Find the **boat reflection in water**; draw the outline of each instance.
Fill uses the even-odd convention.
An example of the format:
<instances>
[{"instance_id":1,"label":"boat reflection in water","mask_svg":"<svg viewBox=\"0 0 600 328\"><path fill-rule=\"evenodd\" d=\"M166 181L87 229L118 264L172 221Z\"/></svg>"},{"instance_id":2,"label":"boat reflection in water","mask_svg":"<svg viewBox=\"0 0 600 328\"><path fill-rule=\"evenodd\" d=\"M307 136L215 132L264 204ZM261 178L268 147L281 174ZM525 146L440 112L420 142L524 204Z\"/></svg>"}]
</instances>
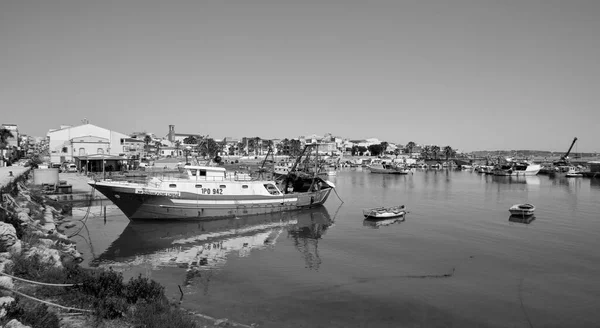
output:
<instances>
[{"instance_id":1,"label":"boat reflection in water","mask_svg":"<svg viewBox=\"0 0 600 328\"><path fill-rule=\"evenodd\" d=\"M382 226L387 226L405 221L405 215L402 216L388 219L379 219L367 218L363 220L363 226L369 227L374 229L378 229Z\"/></svg>"},{"instance_id":2,"label":"boat reflection in water","mask_svg":"<svg viewBox=\"0 0 600 328\"><path fill-rule=\"evenodd\" d=\"M539 177L537 176L497 176L491 175L493 176L490 176L492 181L497 183L504 184L521 184L536 185L540 185L541 181Z\"/></svg>"},{"instance_id":3,"label":"boat reflection in water","mask_svg":"<svg viewBox=\"0 0 600 328\"><path fill-rule=\"evenodd\" d=\"M511 222L523 224L529 224L533 221L535 220L535 216L530 216L514 215L510 215L509 220Z\"/></svg>"},{"instance_id":4,"label":"boat reflection in water","mask_svg":"<svg viewBox=\"0 0 600 328\"><path fill-rule=\"evenodd\" d=\"M259 250L273 247L282 233L287 232L300 252L308 252L311 247L316 249L317 242L333 222L325 207L319 207L296 211L237 218L181 222L130 222L119 237L110 245L106 251L91 262L90 266L99 267L110 266L117 269L119 266L128 267L143 263L151 265L152 269L164 267L178 267L190 270L203 270L219 267L225 264L227 257L236 254L241 257L248 256L252 250Z\"/></svg>"}]
</instances>

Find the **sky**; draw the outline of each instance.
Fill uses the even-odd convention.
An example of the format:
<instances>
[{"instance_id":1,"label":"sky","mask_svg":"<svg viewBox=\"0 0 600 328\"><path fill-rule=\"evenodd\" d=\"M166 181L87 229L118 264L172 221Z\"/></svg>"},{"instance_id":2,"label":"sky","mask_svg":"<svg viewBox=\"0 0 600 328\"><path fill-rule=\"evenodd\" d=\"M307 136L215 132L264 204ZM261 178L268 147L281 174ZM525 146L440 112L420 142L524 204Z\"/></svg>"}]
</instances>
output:
<instances>
[{"instance_id":1,"label":"sky","mask_svg":"<svg viewBox=\"0 0 600 328\"><path fill-rule=\"evenodd\" d=\"M507 0L371 1L312 0L236 1L73 0L0 0L0 123L18 124L20 132L43 137L49 129L80 124L82 120L123 133L145 131L165 136L171 123L179 133L198 133L216 138L235 137L287 138L329 133L349 139L377 138L387 142L447 145L463 150L529 149L566 151L574 137L578 137L575 150L582 152L599 151L600 100L600 1Z\"/></svg>"}]
</instances>

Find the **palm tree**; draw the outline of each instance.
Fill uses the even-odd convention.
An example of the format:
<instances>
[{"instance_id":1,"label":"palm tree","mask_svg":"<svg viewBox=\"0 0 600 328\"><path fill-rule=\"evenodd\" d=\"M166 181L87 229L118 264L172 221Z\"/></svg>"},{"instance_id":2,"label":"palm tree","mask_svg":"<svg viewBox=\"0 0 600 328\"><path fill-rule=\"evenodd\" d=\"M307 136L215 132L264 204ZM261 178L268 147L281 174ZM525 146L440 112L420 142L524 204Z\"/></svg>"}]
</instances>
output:
<instances>
[{"instance_id":1,"label":"palm tree","mask_svg":"<svg viewBox=\"0 0 600 328\"><path fill-rule=\"evenodd\" d=\"M158 142L155 142L156 152L157 158L159 155L160 149L162 145L160 141L156 141Z\"/></svg>"},{"instance_id":2,"label":"palm tree","mask_svg":"<svg viewBox=\"0 0 600 328\"><path fill-rule=\"evenodd\" d=\"M150 146L149 146L152 141L152 137L150 135L146 135L144 138L145 147L146 155L146 157L149 151Z\"/></svg>"},{"instance_id":3,"label":"palm tree","mask_svg":"<svg viewBox=\"0 0 600 328\"><path fill-rule=\"evenodd\" d=\"M252 140L254 140L255 146L255 155L256 155L261 154L262 154L262 141L260 137L256 137ZM257 149L260 152L257 154Z\"/></svg>"},{"instance_id":4,"label":"palm tree","mask_svg":"<svg viewBox=\"0 0 600 328\"><path fill-rule=\"evenodd\" d=\"M430 159L431 155L431 146L427 145L423 147L422 148L421 153L421 157L424 159Z\"/></svg>"},{"instance_id":5,"label":"palm tree","mask_svg":"<svg viewBox=\"0 0 600 328\"><path fill-rule=\"evenodd\" d=\"M431 147L431 151L433 156L434 156L435 159L438 159L438 155L440 151L440 147L436 145L435 145Z\"/></svg>"},{"instance_id":6,"label":"palm tree","mask_svg":"<svg viewBox=\"0 0 600 328\"><path fill-rule=\"evenodd\" d=\"M389 143L385 141L384 141L380 143L381 147L381 153L384 154L385 154L389 145Z\"/></svg>"},{"instance_id":7,"label":"palm tree","mask_svg":"<svg viewBox=\"0 0 600 328\"><path fill-rule=\"evenodd\" d=\"M443 149L444 155L445 153L446 161L447 162L451 156L452 158L454 154L454 151L451 146L445 146Z\"/></svg>"},{"instance_id":8,"label":"palm tree","mask_svg":"<svg viewBox=\"0 0 600 328\"><path fill-rule=\"evenodd\" d=\"M396 157L397 158L400 153L400 149L399 148L395 148L397 149L394 149L394 154Z\"/></svg>"},{"instance_id":9,"label":"palm tree","mask_svg":"<svg viewBox=\"0 0 600 328\"><path fill-rule=\"evenodd\" d=\"M178 140L177 141L176 140L174 144L176 151L176 156L178 157L180 156L179 151L181 147L181 142L182 141Z\"/></svg>"},{"instance_id":10,"label":"palm tree","mask_svg":"<svg viewBox=\"0 0 600 328\"><path fill-rule=\"evenodd\" d=\"M409 154L410 157L412 157L412 152L415 147L416 147L416 143L412 141L411 141L406 144L405 149Z\"/></svg>"},{"instance_id":11,"label":"palm tree","mask_svg":"<svg viewBox=\"0 0 600 328\"><path fill-rule=\"evenodd\" d=\"M300 141L296 139L292 139L290 142L290 155L294 156L295 157L299 155L302 150L301 147L301 143Z\"/></svg>"}]
</instances>

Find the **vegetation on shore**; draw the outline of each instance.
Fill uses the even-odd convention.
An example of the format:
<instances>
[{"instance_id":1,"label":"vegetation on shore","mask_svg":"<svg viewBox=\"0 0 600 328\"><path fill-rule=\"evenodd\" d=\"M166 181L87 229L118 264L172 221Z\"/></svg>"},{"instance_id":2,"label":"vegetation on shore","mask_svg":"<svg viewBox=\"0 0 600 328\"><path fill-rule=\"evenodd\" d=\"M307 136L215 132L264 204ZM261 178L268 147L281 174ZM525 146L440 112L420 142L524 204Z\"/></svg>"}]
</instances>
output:
<instances>
[{"instance_id":1,"label":"vegetation on shore","mask_svg":"<svg viewBox=\"0 0 600 328\"><path fill-rule=\"evenodd\" d=\"M166 327L187 328L213 326L214 322L191 314L179 307L177 302L168 300L161 285L154 281L141 276L124 281L121 273L111 270L82 268L74 257L64 251L65 244L75 244L59 232L42 233L35 221L43 220L44 208L52 207L55 214L63 211L59 203L51 203L41 195L31 192L27 201L27 211L32 223L24 223L18 211L4 204L0 212L0 221L10 224L15 228L14 234L21 245L17 251L12 248L2 254L3 269L0 267L0 280L4 279L0 286L0 291L5 296L15 298L0 308L0 327L15 319L30 327L56 328L61 327L96 327L101 328L142 327L153 328ZM15 195L17 203L24 204L23 195ZM33 248L41 252L31 252Z\"/></svg>"}]
</instances>

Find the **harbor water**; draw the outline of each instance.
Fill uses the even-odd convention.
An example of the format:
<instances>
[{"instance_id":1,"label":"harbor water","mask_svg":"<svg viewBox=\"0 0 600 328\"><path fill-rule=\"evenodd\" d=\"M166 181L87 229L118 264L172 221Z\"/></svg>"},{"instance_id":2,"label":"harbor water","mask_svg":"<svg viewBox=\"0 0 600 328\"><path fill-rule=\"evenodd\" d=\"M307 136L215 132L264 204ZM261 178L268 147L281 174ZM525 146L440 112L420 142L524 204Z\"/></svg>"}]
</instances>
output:
<instances>
[{"instance_id":1,"label":"harbor water","mask_svg":"<svg viewBox=\"0 0 600 328\"><path fill-rule=\"evenodd\" d=\"M598 327L600 317L600 179L537 176L514 178L483 175L468 171L430 170L402 176L375 174L360 168L343 168L332 179L343 204L333 192L324 208L265 216L198 222L131 223L117 208L107 202L74 209L73 220L87 216L86 224L67 229L66 234L77 233L78 249L84 253L86 266L108 268L123 272L125 279L142 274L163 284L169 297L180 301L183 307L217 318L226 318L244 324L256 324L260 327ZM404 221L376 222L364 221L361 208L405 204L409 212ZM520 202L536 205L535 217L528 220L510 216L509 207Z\"/></svg>"}]
</instances>

